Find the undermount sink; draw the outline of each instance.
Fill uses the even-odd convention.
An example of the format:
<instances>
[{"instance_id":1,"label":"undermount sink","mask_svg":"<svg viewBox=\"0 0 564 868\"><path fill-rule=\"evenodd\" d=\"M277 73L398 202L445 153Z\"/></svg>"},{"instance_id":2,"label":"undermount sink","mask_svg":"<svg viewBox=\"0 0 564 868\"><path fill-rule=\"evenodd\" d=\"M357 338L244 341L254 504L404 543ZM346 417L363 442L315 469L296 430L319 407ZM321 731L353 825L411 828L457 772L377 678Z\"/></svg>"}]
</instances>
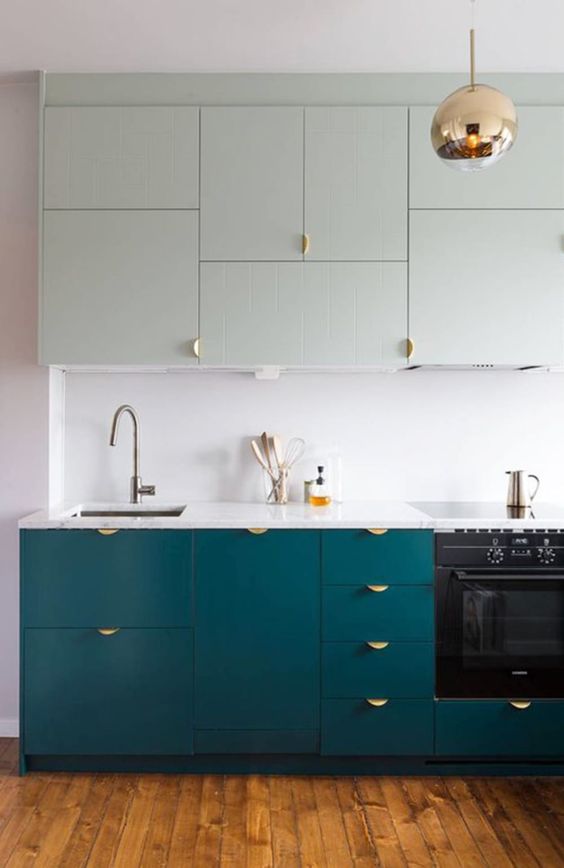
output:
<instances>
[{"instance_id":1,"label":"undermount sink","mask_svg":"<svg viewBox=\"0 0 564 868\"><path fill-rule=\"evenodd\" d=\"M80 509L71 517L77 517L124 518L128 517L143 518L163 518L180 517L186 508L186 505L176 507L157 509L134 508L136 507L113 509Z\"/></svg>"}]
</instances>

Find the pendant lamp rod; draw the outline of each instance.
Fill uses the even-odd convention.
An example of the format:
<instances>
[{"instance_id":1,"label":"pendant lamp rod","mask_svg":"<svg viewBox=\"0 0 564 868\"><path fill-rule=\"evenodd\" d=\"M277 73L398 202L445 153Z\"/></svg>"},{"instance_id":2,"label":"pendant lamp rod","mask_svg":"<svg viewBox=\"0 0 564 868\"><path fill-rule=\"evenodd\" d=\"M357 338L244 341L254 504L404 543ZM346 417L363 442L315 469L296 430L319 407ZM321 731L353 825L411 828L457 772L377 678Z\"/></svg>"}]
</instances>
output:
<instances>
[{"instance_id":1,"label":"pendant lamp rod","mask_svg":"<svg viewBox=\"0 0 564 868\"><path fill-rule=\"evenodd\" d=\"M470 88L473 92L475 89L475 31L473 27L470 30Z\"/></svg>"}]
</instances>

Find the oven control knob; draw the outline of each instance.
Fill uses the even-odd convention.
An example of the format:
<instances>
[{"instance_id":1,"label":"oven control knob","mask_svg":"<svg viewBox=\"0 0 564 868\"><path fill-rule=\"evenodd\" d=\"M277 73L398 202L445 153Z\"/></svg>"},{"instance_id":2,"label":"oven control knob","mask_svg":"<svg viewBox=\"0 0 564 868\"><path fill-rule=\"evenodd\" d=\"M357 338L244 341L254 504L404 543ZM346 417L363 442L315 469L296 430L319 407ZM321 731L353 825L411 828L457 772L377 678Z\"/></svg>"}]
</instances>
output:
<instances>
[{"instance_id":1,"label":"oven control knob","mask_svg":"<svg viewBox=\"0 0 564 868\"><path fill-rule=\"evenodd\" d=\"M491 563L495 565L502 563L504 559L504 552L502 548L498 547L493 547L488 550L487 555L487 560Z\"/></svg>"},{"instance_id":2,"label":"oven control knob","mask_svg":"<svg viewBox=\"0 0 564 868\"><path fill-rule=\"evenodd\" d=\"M547 547L538 547L538 559L540 563L548 565L554 563L556 558L556 554L553 548Z\"/></svg>"}]
</instances>

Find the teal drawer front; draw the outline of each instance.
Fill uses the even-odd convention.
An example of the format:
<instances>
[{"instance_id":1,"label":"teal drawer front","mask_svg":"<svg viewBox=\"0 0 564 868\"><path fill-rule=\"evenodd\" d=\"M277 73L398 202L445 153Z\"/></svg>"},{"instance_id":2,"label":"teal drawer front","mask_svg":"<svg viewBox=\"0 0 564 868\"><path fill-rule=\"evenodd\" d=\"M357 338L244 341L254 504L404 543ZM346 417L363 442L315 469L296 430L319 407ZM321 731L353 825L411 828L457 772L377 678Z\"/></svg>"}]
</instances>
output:
<instances>
[{"instance_id":1,"label":"teal drawer front","mask_svg":"<svg viewBox=\"0 0 564 868\"><path fill-rule=\"evenodd\" d=\"M339 698L365 696L379 696L399 698L434 698L434 645L430 643L389 642L385 647L371 647L365 642L341 642L337 643L324 643L322 650L322 696Z\"/></svg>"},{"instance_id":2,"label":"teal drawer front","mask_svg":"<svg viewBox=\"0 0 564 868\"><path fill-rule=\"evenodd\" d=\"M315 730L319 728L320 670L320 623L319 537L318 532L273 530L258 536L246 531L218 531L196 531L196 724L198 730Z\"/></svg>"},{"instance_id":3,"label":"teal drawer front","mask_svg":"<svg viewBox=\"0 0 564 868\"><path fill-rule=\"evenodd\" d=\"M433 700L390 700L382 707L373 707L363 698L351 699L325 699L322 704L321 753L325 755L360 755L387 756L428 755L433 753Z\"/></svg>"},{"instance_id":4,"label":"teal drawer front","mask_svg":"<svg viewBox=\"0 0 564 868\"><path fill-rule=\"evenodd\" d=\"M385 590L377 592L369 590L365 585L357 586L327 586L323 588L323 619L322 634L324 641L433 641L433 588L428 586L390 586Z\"/></svg>"},{"instance_id":5,"label":"teal drawer front","mask_svg":"<svg viewBox=\"0 0 564 868\"><path fill-rule=\"evenodd\" d=\"M383 534L373 534L366 530L338 530L322 532L322 575L324 584L335 585L370 583L403 584L433 584L433 532L424 530L390 530Z\"/></svg>"},{"instance_id":6,"label":"teal drawer front","mask_svg":"<svg viewBox=\"0 0 564 868\"><path fill-rule=\"evenodd\" d=\"M24 723L23 728L24 750L26 754L84 755L95 754L187 754L192 752L193 638L191 629L146 630L121 630L113 635L102 636L96 630L54 629L34 629L24 632Z\"/></svg>"},{"instance_id":7,"label":"teal drawer front","mask_svg":"<svg viewBox=\"0 0 564 868\"><path fill-rule=\"evenodd\" d=\"M33 530L22 532L22 609L24 626L35 628L73 628L111 626L143 628L192 626L192 531L122 530L108 537L93 530Z\"/></svg>"},{"instance_id":8,"label":"teal drawer front","mask_svg":"<svg viewBox=\"0 0 564 868\"><path fill-rule=\"evenodd\" d=\"M304 754L319 753L319 731L235 730L215 730L213 731L196 731L194 735L194 749L196 754Z\"/></svg>"},{"instance_id":9,"label":"teal drawer front","mask_svg":"<svg viewBox=\"0 0 564 868\"><path fill-rule=\"evenodd\" d=\"M510 756L524 758L564 756L564 701L533 701L529 707L523 710L515 708L507 701L461 701L439 701L436 705L436 751L439 755L457 757L501 757Z\"/></svg>"}]
</instances>

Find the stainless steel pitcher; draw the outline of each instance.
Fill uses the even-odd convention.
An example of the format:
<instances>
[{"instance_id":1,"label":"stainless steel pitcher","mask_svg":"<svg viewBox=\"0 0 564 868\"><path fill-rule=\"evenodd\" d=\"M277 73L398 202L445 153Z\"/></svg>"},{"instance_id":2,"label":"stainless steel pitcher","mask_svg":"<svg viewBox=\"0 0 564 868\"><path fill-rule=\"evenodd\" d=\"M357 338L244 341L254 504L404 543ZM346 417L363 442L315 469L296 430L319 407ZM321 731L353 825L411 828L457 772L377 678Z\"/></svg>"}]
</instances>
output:
<instances>
[{"instance_id":1,"label":"stainless steel pitcher","mask_svg":"<svg viewBox=\"0 0 564 868\"><path fill-rule=\"evenodd\" d=\"M540 480L535 474L529 474L523 470L512 470L505 472L509 477L506 506L512 508L525 508L530 507L532 502L538 491L540 484ZM535 480L536 484L533 491L528 481L530 479Z\"/></svg>"}]
</instances>

